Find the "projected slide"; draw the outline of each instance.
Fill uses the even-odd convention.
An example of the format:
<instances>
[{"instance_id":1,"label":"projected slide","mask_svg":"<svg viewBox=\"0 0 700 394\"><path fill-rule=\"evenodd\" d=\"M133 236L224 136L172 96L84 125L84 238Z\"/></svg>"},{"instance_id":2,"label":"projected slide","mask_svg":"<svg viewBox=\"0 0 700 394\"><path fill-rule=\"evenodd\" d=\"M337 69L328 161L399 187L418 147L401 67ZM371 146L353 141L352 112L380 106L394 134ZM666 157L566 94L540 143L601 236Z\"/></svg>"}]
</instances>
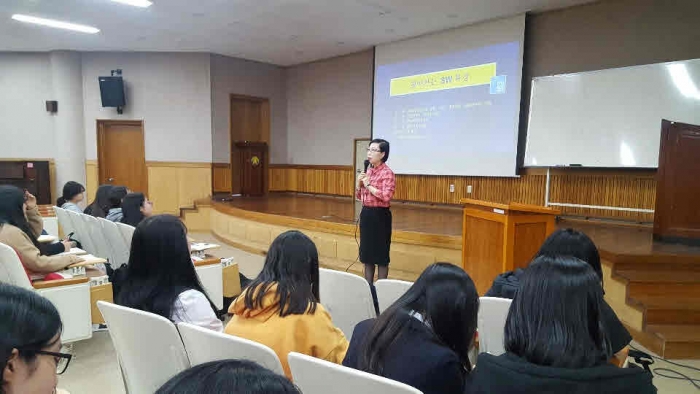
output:
<instances>
[{"instance_id":1,"label":"projected slide","mask_svg":"<svg viewBox=\"0 0 700 394\"><path fill-rule=\"evenodd\" d=\"M394 64L378 65L375 70L373 138L387 138L391 143L390 165L396 173L409 174L459 175L491 175L514 176L517 145L517 131L520 97L521 59L519 42L510 42L470 50Z\"/></svg>"}]
</instances>

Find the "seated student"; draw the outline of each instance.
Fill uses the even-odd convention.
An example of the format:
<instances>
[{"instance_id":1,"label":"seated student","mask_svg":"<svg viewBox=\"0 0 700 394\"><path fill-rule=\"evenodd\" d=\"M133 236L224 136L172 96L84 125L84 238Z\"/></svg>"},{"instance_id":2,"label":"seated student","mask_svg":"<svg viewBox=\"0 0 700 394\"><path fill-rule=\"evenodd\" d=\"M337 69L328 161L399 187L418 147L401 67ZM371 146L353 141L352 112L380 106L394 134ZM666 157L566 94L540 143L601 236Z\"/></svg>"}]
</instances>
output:
<instances>
[{"instance_id":1,"label":"seated student","mask_svg":"<svg viewBox=\"0 0 700 394\"><path fill-rule=\"evenodd\" d=\"M121 222L135 227L145 218L153 215L153 207L152 202L145 197L143 193L129 193L124 198L122 202L122 207L123 217Z\"/></svg>"},{"instance_id":2,"label":"seated student","mask_svg":"<svg viewBox=\"0 0 700 394\"><path fill-rule=\"evenodd\" d=\"M652 376L640 368L619 368L607 362L612 355L602 319L603 293L599 278L591 266L574 257L542 255L534 260L521 277L519 289L514 297L506 322L504 333L505 354L497 356L482 352L478 357L477 366L467 379L466 393L593 393L597 394L616 393L657 393L652 383Z\"/></svg>"},{"instance_id":3,"label":"seated student","mask_svg":"<svg viewBox=\"0 0 700 394\"><path fill-rule=\"evenodd\" d=\"M172 378L156 391L156 394L193 394L206 393L229 394L301 394L300 390L286 378L271 371L251 361L230 359L230 360L213 361L197 365L180 373Z\"/></svg>"},{"instance_id":4,"label":"seated student","mask_svg":"<svg viewBox=\"0 0 700 394\"><path fill-rule=\"evenodd\" d=\"M62 323L58 312L53 304L47 299L31 291L18 287L0 283L0 393L26 393L49 394L56 392L57 376L65 371L71 359L71 354L61 353L61 338Z\"/></svg>"},{"instance_id":5,"label":"seated student","mask_svg":"<svg viewBox=\"0 0 700 394\"><path fill-rule=\"evenodd\" d=\"M129 260L125 277L116 298L117 304L163 316L175 322L186 322L216 331L221 332L224 324L216 317L216 308L206 294L199 280L191 259L186 228L179 218L169 215L157 215L146 219L139 224L133 235Z\"/></svg>"},{"instance_id":6,"label":"seated student","mask_svg":"<svg viewBox=\"0 0 700 394\"><path fill-rule=\"evenodd\" d=\"M96 217L105 218L110 207L109 198L109 194L113 186L108 184L104 184L99 186L96 192L95 198L89 206L85 209L83 213Z\"/></svg>"},{"instance_id":7,"label":"seated student","mask_svg":"<svg viewBox=\"0 0 700 394\"><path fill-rule=\"evenodd\" d=\"M343 365L378 375L410 385L427 394L462 393L466 375L472 369L468 354L476 332L479 297L472 279L460 268L448 263L436 263L426 269L408 291L377 318L364 321L356 326Z\"/></svg>"},{"instance_id":8,"label":"seated student","mask_svg":"<svg viewBox=\"0 0 700 394\"><path fill-rule=\"evenodd\" d=\"M31 274L39 274L50 273L61 270L71 264L82 261L78 256L70 255L57 255L49 256L42 254L42 248L37 239L43 228L43 222L36 203L36 198L31 194L11 185L1 185L0 190L0 242L12 247L17 253L25 269ZM71 242L65 241L62 243L64 251L68 251L72 246Z\"/></svg>"},{"instance_id":9,"label":"seated student","mask_svg":"<svg viewBox=\"0 0 700 394\"><path fill-rule=\"evenodd\" d=\"M114 186L109 192L109 210L105 218L108 220L115 222L121 222L123 217L122 206L122 202L124 198L128 193L128 189L123 186Z\"/></svg>"},{"instance_id":10,"label":"seated student","mask_svg":"<svg viewBox=\"0 0 700 394\"><path fill-rule=\"evenodd\" d=\"M575 257L589 264L599 278L598 286L602 287L602 269L598 250L590 238L583 233L572 229L560 229L551 234L545 241L538 252L537 256L547 255L552 256L562 255ZM603 300L601 312L606 334L612 346L612 350L615 355L625 353L625 349L633 338L623 325L607 302ZM491 287L485 295L492 297L513 298L525 270L519 269L518 270L505 273L496 278Z\"/></svg>"},{"instance_id":11,"label":"seated student","mask_svg":"<svg viewBox=\"0 0 700 394\"><path fill-rule=\"evenodd\" d=\"M261 343L276 351L287 377L292 378L287 359L288 354L292 351L316 357L339 364L343 359L348 347L348 342L341 330L334 326L330 315L319 302L319 275L318 254L315 244L305 235L297 231L288 231L278 236L270 246L262 271L230 306L229 311L233 316L225 329L226 333Z\"/></svg>"},{"instance_id":12,"label":"seated student","mask_svg":"<svg viewBox=\"0 0 700 394\"><path fill-rule=\"evenodd\" d=\"M82 209L77 205L84 200L84 196L85 188L79 182L69 181L64 185L63 189L62 196L58 198L57 203L58 207L78 213L83 213Z\"/></svg>"}]
</instances>

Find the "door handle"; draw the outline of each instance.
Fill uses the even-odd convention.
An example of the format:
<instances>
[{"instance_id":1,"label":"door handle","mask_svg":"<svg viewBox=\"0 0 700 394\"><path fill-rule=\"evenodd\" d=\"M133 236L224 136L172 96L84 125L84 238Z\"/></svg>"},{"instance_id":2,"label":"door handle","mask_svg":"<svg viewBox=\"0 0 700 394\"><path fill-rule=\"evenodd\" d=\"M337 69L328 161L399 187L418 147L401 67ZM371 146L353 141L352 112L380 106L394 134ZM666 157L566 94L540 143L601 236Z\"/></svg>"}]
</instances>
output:
<instances>
[{"instance_id":1,"label":"door handle","mask_svg":"<svg viewBox=\"0 0 700 394\"><path fill-rule=\"evenodd\" d=\"M114 181L114 178L108 178L108 182L110 182L110 183Z\"/></svg>"}]
</instances>

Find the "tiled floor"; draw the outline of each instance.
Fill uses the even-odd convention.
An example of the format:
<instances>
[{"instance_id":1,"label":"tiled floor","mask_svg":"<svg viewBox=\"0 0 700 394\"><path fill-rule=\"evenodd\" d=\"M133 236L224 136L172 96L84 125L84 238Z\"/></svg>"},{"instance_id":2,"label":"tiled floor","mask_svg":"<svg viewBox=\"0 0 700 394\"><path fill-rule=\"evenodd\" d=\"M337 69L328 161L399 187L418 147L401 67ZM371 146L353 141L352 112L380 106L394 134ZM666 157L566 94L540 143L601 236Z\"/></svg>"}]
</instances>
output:
<instances>
[{"instance_id":1,"label":"tiled floor","mask_svg":"<svg viewBox=\"0 0 700 394\"><path fill-rule=\"evenodd\" d=\"M90 340L81 341L73 345L73 351L74 357L68 370L59 379L59 387L67 390L72 394L89 394L93 393L108 394L121 394L125 392L116 357L108 332L96 332ZM258 274L262 267L264 260L263 256L255 255L224 245L212 254L221 257L234 257L234 261L238 262L240 271L245 275L252 278ZM655 374L654 382L660 394L676 394L698 392L696 388L688 381L665 378ZM666 368L677 371L696 379L700 379L700 372L678 367L658 359L652 368ZM220 243L208 233L190 233L189 236L199 241ZM700 368L700 360L673 360L676 362ZM640 345L634 344L638 348L643 349Z\"/></svg>"}]
</instances>

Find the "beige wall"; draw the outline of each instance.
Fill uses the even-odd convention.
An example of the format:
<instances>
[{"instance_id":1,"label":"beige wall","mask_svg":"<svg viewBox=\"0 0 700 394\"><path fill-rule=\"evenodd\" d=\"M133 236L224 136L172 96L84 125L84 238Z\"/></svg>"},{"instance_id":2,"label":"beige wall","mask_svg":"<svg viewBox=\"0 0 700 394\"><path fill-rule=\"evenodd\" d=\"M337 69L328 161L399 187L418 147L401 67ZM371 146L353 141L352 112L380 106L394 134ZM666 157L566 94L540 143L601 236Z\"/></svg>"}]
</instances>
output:
<instances>
[{"instance_id":1,"label":"beige wall","mask_svg":"<svg viewBox=\"0 0 700 394\"><path fill-rule=\"evenodd\" d=\"M218 55L211 55L211 82L212 106L211 110L212 124L212 154L214 162L223 163L230 163L230 129L229 125L230 109L229 94L234 94L266 98L270 99L271 119L270 158L272 163L287 163L287 137L286 133L287 121L284 76L284 69L277 66Z\"/></svg>"},{"instance_id":2,"label":"beige wall","mask_svg":"<svg viewBox=\"0 0 700 394\"><path fill-rule=\"evenodd\" d=\"M45 110L45 101L53 98L49 53L28 53L0 52L0 158L54 158L54 118Z\"/></svg>"},{"instance_id":3,"label":"beige wall","mask_svg":"<svg viewBox=\"0 0 700 394\"><path fill-rule=\"evenodd\" d=\"M82 56L84 111L84 122L86 142L86 156L88 160L97 158L96 129L96 119L144 120L145 160L161 161L210 162L212 158L210 58L208 53L99 52L84 52ZM98 76L110 75L110 69L123 69L127 104L122 115L117 114L116 108L103 108L101 104Z\"/></svg>"},{"instance_id":4,"label":"beige wall","mask_svg":"<svg viewBox=\"0 0 700 394\"><path fill-rule=\"evenodd\" d=\"M373 69L373 51L369 50L355 54L297 66L287 69L286 77L287 97L287 163L294 164L353 165L353 138L368 138L371 134L372 89Z\"/></svg>"}]
</instances>

